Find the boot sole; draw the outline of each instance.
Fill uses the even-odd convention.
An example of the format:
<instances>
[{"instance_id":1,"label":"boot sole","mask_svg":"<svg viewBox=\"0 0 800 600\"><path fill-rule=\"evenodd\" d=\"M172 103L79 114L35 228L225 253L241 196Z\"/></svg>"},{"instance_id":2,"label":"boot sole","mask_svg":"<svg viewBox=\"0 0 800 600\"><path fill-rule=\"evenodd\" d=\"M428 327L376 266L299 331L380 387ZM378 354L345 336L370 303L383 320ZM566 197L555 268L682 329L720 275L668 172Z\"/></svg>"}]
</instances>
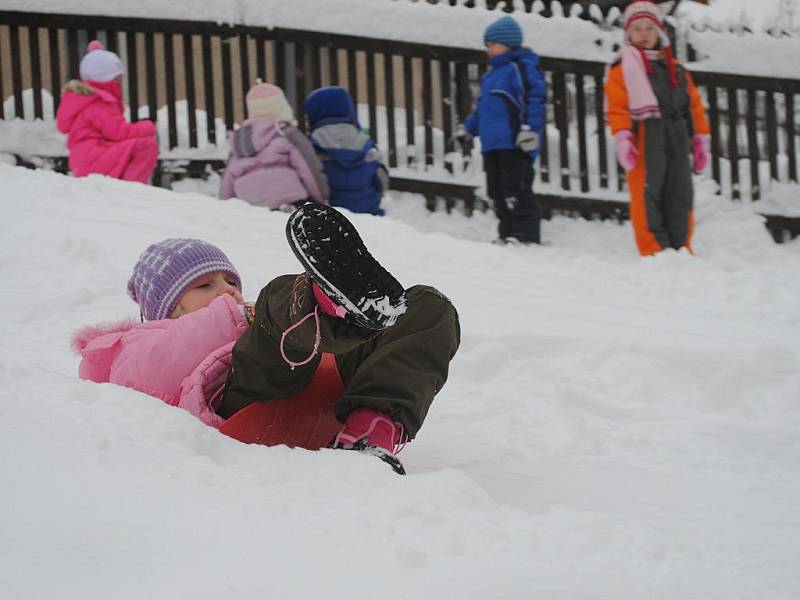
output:
<instances>
[{"instance_id":1,"label":"boot sole","mask_svg":"<svg viewBox=\"0 0 800 600\"><path fill-rule=\"evenodd\" d=\"M403 286L369 253L356 229L346 217L333 208L317 203L309 203L301 206L288 219L286 229L287 240L295 255L308 273L327 296L347 310L347 318L360 326L379 330L393 325L399 316L405 312L407 298Z\"/></svg>"}]
</instances>

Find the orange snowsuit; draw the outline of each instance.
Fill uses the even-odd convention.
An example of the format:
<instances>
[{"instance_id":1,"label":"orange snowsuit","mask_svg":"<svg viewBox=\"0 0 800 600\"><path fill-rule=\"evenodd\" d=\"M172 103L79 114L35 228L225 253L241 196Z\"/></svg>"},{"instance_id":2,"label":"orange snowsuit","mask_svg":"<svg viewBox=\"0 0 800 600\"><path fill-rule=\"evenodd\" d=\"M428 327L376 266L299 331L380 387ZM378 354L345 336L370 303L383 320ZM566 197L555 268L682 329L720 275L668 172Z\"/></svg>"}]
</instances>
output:
<instances>
[{"instance_id":1,"label":"orange snowsuit","mask_svg":"<svg viewBox=\"0 0 800 600\"><path fill-rule=\"evenodd\" d=\"M634 121L629 111L627 90L620 61L613 64L608 71L605 84L608 123L614 135L623 130L632 131L638 155L634 168L626 174L630 198L630 216L638 249L642 256L654 254L666 248L686 247L691 251L690 243L694 224L692 170L689 157L692 147L692 137L696 134L708 134L710 130L702 100L689 72L680 65L676 64L678 87L672 87L666 63L662 60L652 61L653 71L648 77L658 101L661 117Z\"/></svg>"}]
</instances>

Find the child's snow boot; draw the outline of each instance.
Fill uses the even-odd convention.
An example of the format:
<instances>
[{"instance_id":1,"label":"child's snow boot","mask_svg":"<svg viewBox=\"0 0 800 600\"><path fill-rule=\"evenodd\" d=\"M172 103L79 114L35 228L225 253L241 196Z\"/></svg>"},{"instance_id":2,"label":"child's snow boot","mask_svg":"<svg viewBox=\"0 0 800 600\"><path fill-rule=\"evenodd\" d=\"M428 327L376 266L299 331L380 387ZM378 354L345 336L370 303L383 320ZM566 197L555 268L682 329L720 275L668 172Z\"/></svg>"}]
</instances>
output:
<instances>
[{"instance_id":1,"label":"child's snow boot","mask_svg":"<svg viewBox=\"0 0 800 600\"><path fill-rule=\"evenodd\" d=\"M286 232L290 247L313 280L329 299L346 310L345 319L362 327L378 330L391 326L406 309L406 294L402 285L372 257L352 224L347 218L334 208L314 202L307 202L299 207L290 217L287 223Z\"/></svg>"},{"instance_id":2,"label":"child's snow boot","mask_svg":"<svg viewBox=\"0 0 800 600\"><path fill-rule=\"evenodd\" d=\"M350 413L343 428L335 437L329 446L338 449L354 450L375 456L389 464L396 473L405 475L405 470L396 455L405 445L406 437L402 424L393 421L386 415L368 408L361 408Z\"/></svg>"}]
</instances>

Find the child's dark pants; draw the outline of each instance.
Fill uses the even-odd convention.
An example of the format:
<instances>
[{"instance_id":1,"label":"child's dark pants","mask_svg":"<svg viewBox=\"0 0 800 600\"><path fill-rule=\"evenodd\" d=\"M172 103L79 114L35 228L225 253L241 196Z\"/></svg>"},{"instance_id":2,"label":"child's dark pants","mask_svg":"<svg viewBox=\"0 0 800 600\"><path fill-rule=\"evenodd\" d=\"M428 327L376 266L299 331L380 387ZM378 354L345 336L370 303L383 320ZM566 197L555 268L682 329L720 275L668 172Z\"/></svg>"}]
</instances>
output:
<instances>
[{"instance_id":1,"label":"child's dark pants","mask_svg":"<svg viewBox=\"0 0 800 600\"><path fill-rule=\"evenodd\" d=\"M335 406L336 418L343 422L353 410L364 406L379 411L402 423L411 438L416 435L436 394L447 380L449 364L460 343L460 327L457 313L450 301L432 287L417 285L408 290L408 309L394 325L379 332L350 325L343 320L320 313L320 352L334 354L346 390ZM226 418L253 402L279 399L304 389L310 381L320 361L319 354L306 364L292 369L281 355L280 342L282 333L314 310L316 305L307 275L284 275L273 280L262 290L256 304L255 321L234 346L231 371L227 380L224 395L216 412ZM284 351L292 362L302 362L311 354L315 339L316 325L313 316L288 334L284 342Z\"/></svg>"},{"instance_id":2,"label":"child's dark pants","mask_svg":"<svg viewBox=\"0 0 800 600\"><path fill-rule=\"evenodd\" d=\"M482 155L487 184L487 194L493 202L495 212L499 220L498 234L501 239L513 237L524 243L540 243L540 227L541 211L533 192L533 183L534 175L533 162L529 154L518 149L510 150L492 150Z\"/></svg>"}]
</instances>

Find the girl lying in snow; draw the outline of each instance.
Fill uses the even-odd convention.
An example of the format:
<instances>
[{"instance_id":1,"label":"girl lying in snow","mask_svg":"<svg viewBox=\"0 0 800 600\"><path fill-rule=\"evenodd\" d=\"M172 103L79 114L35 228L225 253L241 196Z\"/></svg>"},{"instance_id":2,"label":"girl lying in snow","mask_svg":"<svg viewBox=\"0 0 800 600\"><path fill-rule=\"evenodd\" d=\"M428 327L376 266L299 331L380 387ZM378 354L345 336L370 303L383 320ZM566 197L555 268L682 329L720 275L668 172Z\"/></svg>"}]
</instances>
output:
<instances>
[{"instance_id":1,"label":"girl lying in snow","mask_svg":"<svg viewBox=\"0 0 800 600\"><path fill-rule=\"evenodd\" d=\"M149 246L139 258L128 284L128 293L140 308L142 323L125 322L109 327L88 327L76 333L72 344L82 357L78 376L97 382L110 382L136 389L192 412L206 423L230 433L250 428L245 440L320 448L319 435L326 435L329 447L359 450L378 455L400 473L404 470L394 455L405 442L416 437L434 397L446 382L449 364L461 342L457 312L447 298L432 287L417 285L407 290L370 255L352 224L334 208L308 201L290 215L287 226L288 243L307 271L275 278L263 288L254 306L243 301L239 274L220 248L196 239L169 239ZM321 387L343 391L325 410L316 399L302 396L321 377L332 379L334 384ZM254 419L266 427L295 427L314 433L302 443L296 430L287 437L253 434ZM298 418L304 402L315 406ZM280 406L282 414L262 412Z\"/></svg>"}]
</instances>

